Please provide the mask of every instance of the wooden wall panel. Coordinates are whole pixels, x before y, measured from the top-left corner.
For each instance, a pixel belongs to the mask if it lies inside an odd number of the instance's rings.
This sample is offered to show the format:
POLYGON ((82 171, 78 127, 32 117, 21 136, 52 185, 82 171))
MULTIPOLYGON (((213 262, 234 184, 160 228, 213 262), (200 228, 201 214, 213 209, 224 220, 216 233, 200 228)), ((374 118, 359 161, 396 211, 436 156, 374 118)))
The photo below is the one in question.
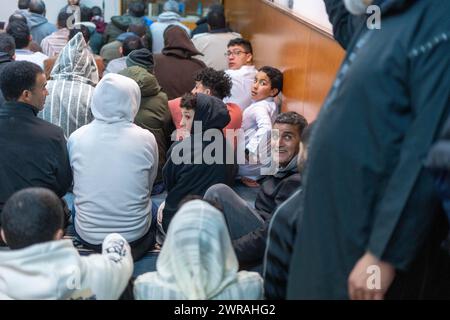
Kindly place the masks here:
POLYGON ((303 115, 310 121, 314 120, 331 86, 344 55, 344 52, 331 36, 319 30, 281 10, 261 0, 224 0, 226 13, 230 26, 252 42, 254 49, 255 66, 259 67, 266 65, 277 67, 284 72, 283 111, 296 111, 303 115))

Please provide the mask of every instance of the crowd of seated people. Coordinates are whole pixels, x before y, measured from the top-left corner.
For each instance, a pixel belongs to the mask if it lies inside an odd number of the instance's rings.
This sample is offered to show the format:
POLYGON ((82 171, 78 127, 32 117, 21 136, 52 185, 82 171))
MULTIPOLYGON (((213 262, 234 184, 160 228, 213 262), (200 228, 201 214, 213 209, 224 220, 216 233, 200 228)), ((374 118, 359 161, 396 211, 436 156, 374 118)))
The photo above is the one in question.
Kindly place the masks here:
POLYGON ((145 300, 178 299, 287 299, 290 269, 299 224, 304 216, 298 205, 303 199, 303 181, 309 145, 318 122, 308 124, 305 117, 294 111, 282 112, 278 97, 283 91, 284 73, 274 66, 256 67, 253 62, 254 53, 251 42, 228 28, 223 10, 211 9, 206 20, 210 28, 194 37, 180 21, 178 1, 166 1, 163 12, 154 23, 148 20, 143 2, 130 2, 127 14, 113 18, 106 24, 99 7, 88 8, 79 1, 71 1, 59 12, 57 28, 45 19, 45 3, 41 0, 19 1, 19 10, 12 15, 5 33, 0 33, 0 275, 0 299, 118 299, 131 290, 133 298, 145 300), (136 264, 141 263, 149 252, 157 253, 156 267, 147 266, 145 273, 132 278, 136 264), (80 8, 79 24, 67 23, 74 5, 80 8), (79 255, 75 241, 91 253, 87 256, 79 255), (77 286, 66 285, 74 273, 77 269, 77 286), (252 199, 245 198, 241 190, 254 194, 252 199), (15 284, 29 282, 26 288, 15 284))

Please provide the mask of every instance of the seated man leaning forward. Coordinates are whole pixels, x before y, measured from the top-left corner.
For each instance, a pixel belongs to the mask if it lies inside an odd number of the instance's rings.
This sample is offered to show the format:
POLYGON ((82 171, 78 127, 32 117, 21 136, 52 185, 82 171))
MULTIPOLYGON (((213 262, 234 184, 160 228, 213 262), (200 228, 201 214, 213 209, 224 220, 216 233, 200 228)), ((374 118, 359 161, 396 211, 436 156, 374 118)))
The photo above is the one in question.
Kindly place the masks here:
POLYGON ((119 233, 130 243, 133 259, 137 260, 153 248, 155 241, 155 225, 152 221, 152 207, 151 192, 158 168, 158 148, 154 135, 149 131, 141 128, 133 123, 141 101, 140 88, 134 80, 117 74, 107 74, 96 87, 93 95, 91 108, 94 118, 93 122, 80 128, 71 135, 68 142, 69 157, 74 176, 75 230, 85 246, 101 253, 101 245, 105 236, 110 233, 119 233))
POLYGON ((306 118, 294 112, 279 114, 275 121, 274 130, 279 130, 278 147, 274 148, 274 156, 279 158, 279 168, 274 175, 263 178, 260 191, 258 192, 254 208, 250 205, 228 186, 221 184, 210 187, 205 194, 204 199, 215 202, 222 206, 233 243, 241 268, 249 268, 261 265, 266 245, 267 231, 272 216, 278 206, 291 196, 300 185, 300 174, 298 173, 297 162, 301 134, 307 125, 306 118))

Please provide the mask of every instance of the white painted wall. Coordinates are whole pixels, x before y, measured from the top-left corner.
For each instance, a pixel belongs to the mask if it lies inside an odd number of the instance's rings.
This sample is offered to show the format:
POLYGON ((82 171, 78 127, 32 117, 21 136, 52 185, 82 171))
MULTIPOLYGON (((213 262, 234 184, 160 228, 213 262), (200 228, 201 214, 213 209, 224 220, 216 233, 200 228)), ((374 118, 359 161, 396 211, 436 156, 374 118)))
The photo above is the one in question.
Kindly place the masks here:
MULTIPOLYGON (((67 0, 44 0, 47 10, 47 14, 46 16, 49 22, 56 23, 58 14, 61 8, 67 4, 67 0)), ((17 0, 0 0, 0 21, 7 21, 9 17, 17 8, 17 0)), ((120 0, 105 0, 105 17, 108 22, 111 16, 118 15, 120 14, 120 0)), ((99 6, 101 9, 103 0, 82 0, 82 3, 90 7, 95 6, 99 6)))

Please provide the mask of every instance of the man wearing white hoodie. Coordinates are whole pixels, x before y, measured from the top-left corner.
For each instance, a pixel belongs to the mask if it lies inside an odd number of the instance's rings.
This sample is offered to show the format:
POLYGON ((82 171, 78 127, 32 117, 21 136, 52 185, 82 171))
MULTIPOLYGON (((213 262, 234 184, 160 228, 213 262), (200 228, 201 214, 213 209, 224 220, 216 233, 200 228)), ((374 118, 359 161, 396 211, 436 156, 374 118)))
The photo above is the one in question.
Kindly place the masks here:
POLYGON ((85 257, 81 257, 70 240, 62 240, 64 215, 61 201, 52 191, 41 188, 30 188, 17 192, 7 202, 2 213, 2 223, 1 236, 12 250, 0 251, 0 299, 22 299, 33 300, 56 299, 118 299, 127 285, 133 271, 133 264, 129 246, 125 239, 118 234, 110 234, 104 239, 102 255, 96 254, 85 257))
POLYGON ((179 14, 179 5, 177 1, 173 0, 169 0, 164 3, 163 10, 164 12, 159 15, 157 22, 153 23, 150 28, 152 35, 152 48, 153 54, 157 54, 161 53, 164 47, 164 32, 169 25, 176 25, 182 27, 190 37, 190 29, 181 23, 181 18, 179 14))
POLYGON ((68 144, 69 157, 74 176, 75 230, 85 246, 100 252, 102 241, 107 234, 114 232, 121 233, 130 244, 135 262, 155 245, 155 224, 152 224, 152 202, 150 197, 158 166, 158 147, 154 135, 149 131, 141 128, 133 123, 139 108, 141 100, 140 88, 134 80, 117 74, 107 74, 99 83, 94 91, 91 107, 94 121, 76 131, 69 137, 68 144))

